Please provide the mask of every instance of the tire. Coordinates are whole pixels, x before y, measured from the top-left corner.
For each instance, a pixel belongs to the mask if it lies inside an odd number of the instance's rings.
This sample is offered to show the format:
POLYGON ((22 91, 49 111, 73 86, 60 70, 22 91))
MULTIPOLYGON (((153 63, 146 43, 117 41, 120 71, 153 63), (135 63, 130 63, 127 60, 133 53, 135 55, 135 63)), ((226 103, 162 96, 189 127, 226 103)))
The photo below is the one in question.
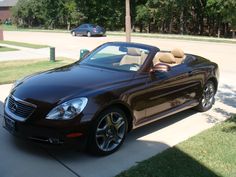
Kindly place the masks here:
POLYGON ((77 36, 76 32, 74 30, 72 33, 72 36, 77 36))
POLYGON ((212 81, 208 81, 205 85, 202 91, 202 95, 200 99, 199 104, 196 108, 196 110, 201 111, 199 112, 204 112, 210 110, 212 107, 215 101, 214 95, 215 97, 216 89, 214 83, 212 81))
POLYGON ((87 37, 91 37, 91 32, 87 32, 87 37))
POLYGON ((127 118, 125 114, 121 109, 117 108, 113 107, 115 108, 110 108, 104 111, 99 115, 92 128, 91 134, 89 139, 88 148, 89 152, 94 155, 101 156, 109 155, 110 154, 118 150, 123 143, 127 133, 128 125, 127 118))

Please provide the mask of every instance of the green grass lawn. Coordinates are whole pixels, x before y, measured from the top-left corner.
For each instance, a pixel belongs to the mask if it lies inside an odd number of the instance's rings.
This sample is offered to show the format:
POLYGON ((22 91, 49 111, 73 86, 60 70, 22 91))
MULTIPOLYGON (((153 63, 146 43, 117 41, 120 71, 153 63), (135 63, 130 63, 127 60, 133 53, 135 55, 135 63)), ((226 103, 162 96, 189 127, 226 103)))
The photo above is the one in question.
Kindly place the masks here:
POLYGON ((48 45, 44 45, 34 44, 21 42, 11 41, 2 40, 4 41, 0 41, 0 44, 6 44, 14 46, 24 47, 36 49, 42 48, 49 47, 48 45))
MULTIPOLYGON (((236 39, 220 38, 215 37, 201 36, 186 35, 174 34, 167 34, 149 33, 140 33, 134 32, 133 31, 132 36, 137 37, 158 38, 163 39, 173 39, 182 40, 199 41, 214 42, 225 43, 229 43, 236 44, 236 39)), ((107 34, 109 36, 125 36, 125 33, 123 32, 118 32, 120 31, 114 32, 108 31, 107 34)))
POLYGON ((17 51, 18 49, 11 48, 2 46, 0 46, 0 52, 13 51, 17 51))
POLYGON ((64 33, 69 32, 68 30, 64 29, 44 29, 39 27, 29 28, 18 27, 14 25, 0 25, 0 29, 1 28, 5 31, 21 31, 25 32, 23 31, 38 32, 45 32, 60 33, 64 33))
POLYGON ((51 62, 48 60, 34 60, 14 61, 8 61, 0 62, 0 84, 4 84, 11 83, 23 77, 31 74, 36 72, 43 71, 69 64, 75 61, 69 59, 63 58, 57 58, 56 62, 51 62))
POLYGON ((205 131, 196 136, 189 139, 173 147, 168 149, 161 153, 145 161, 141 162, 137 165, 126 171, 121 173, 116 177, 236 177, 236 115, 235 117, 217 125, 212 128, 205 131))

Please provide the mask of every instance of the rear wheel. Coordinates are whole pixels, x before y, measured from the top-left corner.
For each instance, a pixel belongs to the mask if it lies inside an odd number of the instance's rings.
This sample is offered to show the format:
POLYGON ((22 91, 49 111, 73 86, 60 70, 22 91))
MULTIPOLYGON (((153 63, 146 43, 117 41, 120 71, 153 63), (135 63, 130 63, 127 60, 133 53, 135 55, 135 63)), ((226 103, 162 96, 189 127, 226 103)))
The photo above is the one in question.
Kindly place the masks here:
POLYGON ((105 111, 99 115, 98 119, 97 119, 90 137, 90 143, 88 144, 90 152, 96 155, 108 155, 114 152, 119 149, 120 146, 122 145, 126 135, 128 125, 126 116, 122 110, 118 108, 110 108, 105 111))
POLYGON ((200 100, 199 104, 196 108, 198 111, 203 112, 207 111, 212 108, 213 105, 215 101, 214 95, 215 97, 216 89, 214 83, 212 81, 208 81, 204 87, 202 92, 202 96, 200 100))

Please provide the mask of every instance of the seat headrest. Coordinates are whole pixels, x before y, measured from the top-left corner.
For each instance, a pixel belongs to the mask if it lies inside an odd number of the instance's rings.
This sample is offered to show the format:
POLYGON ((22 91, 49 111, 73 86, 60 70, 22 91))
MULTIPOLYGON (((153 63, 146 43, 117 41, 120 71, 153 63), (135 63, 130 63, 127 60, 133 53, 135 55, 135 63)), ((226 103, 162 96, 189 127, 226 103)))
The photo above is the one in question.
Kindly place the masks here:
POLYGON ((135 48, 128 48, 127 54, 133 56, 141 56, 141 51, 139 49, 135 48))
POLYGON ((165 63, 171 64, 176 63, 175 56, 174 58, 173 54, 169 53, 164 53, 160 55, 159 61, 165 63))
POLYGON ((174 56, 174 57, 179 58, 183 58, 184 56, 184 51, 182 49, 178 48, 174 48, 171 52, 174 56))

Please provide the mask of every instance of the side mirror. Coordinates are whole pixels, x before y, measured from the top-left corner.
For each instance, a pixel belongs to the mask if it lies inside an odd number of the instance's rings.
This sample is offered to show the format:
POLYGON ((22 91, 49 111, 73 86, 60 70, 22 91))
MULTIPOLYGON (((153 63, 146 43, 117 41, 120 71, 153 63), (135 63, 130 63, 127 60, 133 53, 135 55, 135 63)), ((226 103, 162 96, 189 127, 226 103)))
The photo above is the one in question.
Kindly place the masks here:
POLYGON ((150 69, 150 73, 161 72, 167 72, 171 70, 171 67, 168 65, 163 63, 159 63, 157 64, 152 68, 150 69))
POLYGON ((81 49, 80 52, 80 59, 81 59, 89 53, 90 53, 90 51, 86 49, 81 49))

